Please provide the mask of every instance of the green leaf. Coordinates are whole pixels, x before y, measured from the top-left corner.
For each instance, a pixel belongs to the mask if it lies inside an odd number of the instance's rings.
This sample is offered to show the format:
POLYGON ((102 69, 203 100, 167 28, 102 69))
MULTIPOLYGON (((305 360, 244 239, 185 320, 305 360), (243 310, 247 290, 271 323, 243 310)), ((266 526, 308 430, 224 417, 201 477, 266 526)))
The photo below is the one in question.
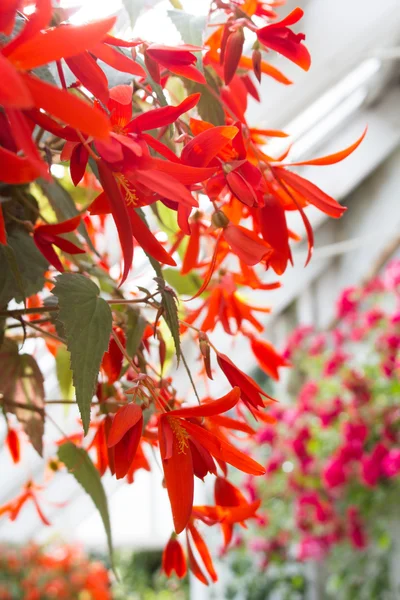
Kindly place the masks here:
MULTIPOLYGON (((201 97, 197 105, 197 109, 201 118, 217 126, 225 124, 225 116, 222 104, 214 94, 204 85, 186 80, 184 81, 189 94, 199 92, 201 93, 201 97)), ((219 97, 219 91, 209 68, 204 68, 204 74, 208 84, 216 93, 219 97)))
POLYGON ((65 464, 68 469, 74 476, 77 481, 91 498, 102 519, 106 533, 111 562, 113 565, 113 552, 111 528, 109 515, 107 498, 98 472, 88 454, 83 448, 79 448, 70 441, 60 446, 58 453, 59 460, 65 464))
POLYGON ((0 244, 0 306, 6 306, 11 299, 15 299, 18 302, 23 302, 25 298, 42 290, 44 283, 44 276, 45 272, 48 268, 48 263, 39 251, 33 241, 32 237, 28 234, 26 230, 19 227, 15 227, 10 230, 8 234, 8 248, 0 244))
POLYGON ((57 350, 56 359, 56 371, 59 385, 60 389, 63 399, 71 400, 74 396, 73 375, 70 366, 71 357, 70 356, 70 352, 63 346, 59 346, 57 350))
POLYGON ((178 31, 184 43, 191 44, 197 46, 202 46, 203 42, 203 36, 206 26, 206 16, 198 16, 190 14, 181 10, 169 10, 166 12, 178 31))
POLYGON ((85 434, 89 431, 91 402, 94 394, 101 363, 104 353, 108 348, 112 327, 112 314, 110 308, 105 300, 99 297, 100 291, 96 284, 83 275, 70 273, 63 273, 56 278, 56 285, 51 292, 58 298, 59 308, 58 319, 63 325, 67 342, 67 347, 71 354, 71 367, 73 374, 73 382, 76 392, 76 398, 81 415, 85 434))
POLYGON ((139 310, 131 307, 128 311, 127 336, 126 343, 126 348, 128 355, 132 358, 136 355, 143 336, 144 331, 147 323, 145 318, 141 314, 139 310))
POLYGON ((199 276, 195 273, 189 273, 183 276, 178 270, 170 268, 165 268, 163 271, 163 275, 168 284, 174 288, 176 292, 180 295, 187 295, 191 296, 195 294, 200 287, 202 282, 199 276))
MULTIPOLYGON (((50 182, 40 178, 36 181, 47 198, 56 215, 57 219, 61 221, 67 220, 80 214, 73 199, 66 189, 54 178, 50 182)), ((92 251, 96 253, 96 251, 88 234, 85 224, 81 222, 77 230, 85 240, 92 251)))
POLYGON ((26 292, 25 290, 24 283, 16 258, 14 251, 11 246, 7 245, 3 248, 5 253, 8 265, 9 268, 14 278, 15 283, 20 293, 23 298, 24 304, 25 305, 26 292))
POLYGON ((157 277, 155 278, 161 293, 161 303, 163 310, 163 315, 166 323, 171 333, 174 342, 178 364, 181 356, 180 339, 180 329, 178 316, 177 299, 175 293, 172 289, 165 285, 165 280, 157 277))
MULTIPOLYGON (((161 303, 164 310, 163 316, 172 335, 174 342, 178 364, 181 355, 180 344, 180 333, 176 296, 173 290, 167 287, 165 281, 160 263, 148 255, 147 255, 152 266, 157 276, 155 279, 161 293, 161 303)), ((145 216, 141 209, 137 209, 137 211, 142 220, 147 224, 145 216)))
POLYGON ((0 348, 0 360, 2 376, 0 380, 0 394, 5 411, 15 414, 22 425, 33 446, 41 457, 43 450, 44 418, 44 392, 43 377, 38 365, 33 357, 28 354, 19 354, 17 343, 6 338, 0 348))

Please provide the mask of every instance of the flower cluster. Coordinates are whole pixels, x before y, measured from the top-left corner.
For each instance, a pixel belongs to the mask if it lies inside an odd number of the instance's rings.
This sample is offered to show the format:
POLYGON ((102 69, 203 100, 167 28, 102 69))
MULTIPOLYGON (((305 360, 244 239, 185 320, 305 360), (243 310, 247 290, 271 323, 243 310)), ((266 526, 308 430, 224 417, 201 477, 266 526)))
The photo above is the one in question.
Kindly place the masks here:
POLYGON ((295 554, 297 560, 322 559, 337 545, 349 542, 354 549, 362 550, 375 543, 382 531, 390 532, 391 506, 399 490, 400 474, 400 420, 398 380, 400 364, 400 260, 394 260, 387 267, 384 273, 362 288, 352 287, 342 293, 337 304, 338 325, 332 330, 322 333, 314 331, 312 327, 299 327, 290 338, 284 355, 293 365, 302 384, 294 403, 286 406, 274 406, 270 411, 278 420, 276 428, 266 426, 257 431, 256 440, 268 453, 263 481, 247 480, 250 495, 261 494, 268 514, 264 538, 252 541, 255 550, 261 552, 264 563, 295 554))
MULTIPOLYGON (((249 502, 228 480, 228 464, 249 475, 262 475, 265 469, 237 446, 255 433, 248 421, 255 418, 271 425, 275 418, 265 411, 273 399, 212 342, 217 326, 249 348, 264 371, 276 380, 288 361, 260 336, 265 327, 255 314, 269 312, 265 304, 255 307, 247 296, 253 290, 272 290, 281 284, 263 282, 263 272, 271 268, 280 277, 292 261, 290 242, 300 238, 287 227, 287 211, 299 211, 307 235, 310 261, 314 236, 305 210, 311 205, 333 218, 340 218, 346 209, 291 168, 335 164, 354 152, 365 135, 344 150, 328 156, 295 163, 286 160, 290 150, 275 158, 269 155, 268 140, 287 137, 284 132, 250 126, 245 115, 250 98, 260 101, 257 81, 270 76, 285 85, 292 83, 265 59, 275 51, 305 70, 311 65, 303 34, 292 31, 304 14, 298 7, 280 21, 274 8, 281 3, 252 0, 212 1, 201 45, 194 45, 182 28, 182 44, 172 47, 137 38, 127 40, 113 35, 115 17, 76 26, 69 21, 73 9, 53 8, 51 0, 12 0, 0 5, 0 181, 0 259, 5 266, 0 304, 0 361, 2 365, 0 396, 8 433, 6 439, 14 464, 20 461, 20 443, 25 434, 42 457, 44 425, 55 401, 46 400, 42 374, 34 355, 21 353, 19 341, 44 337, 49 354, 56 358, 61 390, 70 365, 81 419, 78 430, 58 440, 57 458, 49 457, 49 473, 66 466, 89 493, 95 484, 94 502, 99 505, 100 477, 107 472, 132 484, 137 469, 150 469, 149 450, 157 451, 169 497, 175 531, 165 550, 164 571, 184 575, 187 561, 176 535, 186 531, 189 566, 203 583, 217 579, 209 553, 197 524, 219 525, 228 545, 234 526, 256 516, 258 501, 249 502), (194 477, 203 480, 209 473, 215 477, 215 506, 194 506, 194 477), (180 399, 171 364, 184 366, 194 391, 188 406, 180 399), (223 373, 229 385, 225 395, 215 400, 208 386, 223 373), (125 84, 109 86, 109 79, 113 69, 125 75, 125 84), (198 359, 189 365, 184 354, 191 343, 198 359), (114 226, 120 245, 104 243, 114 226), (52 178, 58 167, 65 175, 59 181, 52 178), (195 304, 178 303, 182 295, 195 304)), ((49 523, 38 501, 42 488, 30 480, 20 494, 0 507, 0 513, 15 521, 27 501, 33 503, 44 526, 49 523)), ((309 434, 305 428, 297 443, 299 454, 306 447, 309 434)), ((105 499, 100 512, 109 531, 105 499)), ((45 451, 53 453, 45 439, 45 451)))
POLYGON ((33 544, 20 548, 15 548, 11 546, 0 546, 0 597, 4 600, 14 600, 18 598, 23 598, 27 600, 48 600, 55 598, 69 600, 73 598, 86 598, 90 600, 112 600, 108 570, 100 562, 89 560, 79 548, 64 546, 53 548, 47 551, 33 544))

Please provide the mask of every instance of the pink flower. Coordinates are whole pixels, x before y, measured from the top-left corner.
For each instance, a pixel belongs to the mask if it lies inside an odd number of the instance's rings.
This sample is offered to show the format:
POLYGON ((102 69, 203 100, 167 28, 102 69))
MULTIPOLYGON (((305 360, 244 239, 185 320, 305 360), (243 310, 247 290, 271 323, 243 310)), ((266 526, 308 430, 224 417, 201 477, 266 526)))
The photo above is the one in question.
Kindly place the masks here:
POLYGON ((368 429, 366 425, 361 421, 356 422, 349 422, 344 425, 343 431, 346 442, 352 442, 356 440, 362 443, 366 440, 368 433, 368 429))
POLYGON ((280 452, 275 452, 270 458, 265 466, 266 472, 266 474, 271 474, 275 472, 279 469, 282 464, 284 460, 284 455, 280 452))
POLYGON ((323 480, 325 484, 328 488, 334 488, 344 484, 346 481, 346 474, 344 468, 344 464, 342 460, 338 457, 333 456, 327 463, 323 471, 323 480))
POLYGON ((297 500, 297 506, 296 510, 297 512, 296 519, 300 528, 308 529, 307 521, 313 523, 316 521, 320 523, 325 523, 331 520, 333 515, 331 506, 327 502, 323 502, 318 495, 316 491, 312 491, 301 495, 297 500))
POLYGON ((307 560, 316 560, 318 561, 324 559, 328 551, 329 547, 327 540, 323 537, 320 538, 312 536, 305 536, 301 541, 297 549, 297 556, 298 560, 302 561, 307 560))
POLYGON ((300 406, 301 406, 303 410, 309 410, 312 408, 313 402, 318 392, 318 385, 314 380, 309 380, 304 384, 299 393, 298 398, 298 402, 300 406))
POLYGON ((358 307, 359 299, 358 295, 358 291, 356 287, 349 287, 343 291, 338 300, 336 304, 336 310, 338 319, 345 318, 351 316, 351 317, 355 316, 358 307))
POLYGON ((382 444, 378 443, 370 455, 365 455, 362 459, 362 478, 365 484, 370 487, 375 487, 381 475, 383 474, 382 469, 382 464, 383 460, 388 452, 387 448, 382 444))
POLYGON ((354 405, 357 407, 361 406, 369 402, 371 397, 370 386, 370 382, 366 379, 364 375, 357 372, 353 370, 344 382, 345 387, 352 392, 354 405))
POLYGON ((327 427, 342 413, 343 409, 343 401, 339 398, 334 398, 333 403, 332 401, 333 406, 329 409, 325 409, 321 408, 318 415, 321 421, 323 427, 327 427))
POLYGON ((249 545, 250 550, 254 552, 264 552, 268 551, 269 547, 269 541, 263 538, 254 538, 256 539, 251 539, 249 545))
POLYGON ((308 427, 303 427, 298 433, 296 437, 292 440, 291 445, 294 452, 298 458, 301 464, 302 469, 305 470, 312 461, 312 457, 309 453, 307 449, 307 444, 311 438, 311 435, 308 427))
POLYGON ((381 465, 382 471, 386 477, 393 477, 397 475, 400 471, 400 448, 394 448, 389 451, 383 459, 381 465))
POLYGON ((339 329, 337 328, 333 330, 332 331, 332 335, 333 341, 335 348, 339 347, 343 344, 345 340, 345 336, 343 332, 339 329))
POLYGON ((325 364, 323 374, 325 376, 331 376, 337 373, 341 366, 343 366, 348 359, 349 355, 340 349, 337 349, 330 357, 328 361, 325 364))
POLYGON ((356 439, 345 443, 340 449, 339 447, 338 456, 339 459, 344 465, 354 460, 360 460, 362 456, 363 452, 363 443, 356 439))
POLYGON ((390 261, 387 266, 385 270, 384 278, 384 282, 386 289, 391 290, 395 290, 399 287, 400 283, 400 260, 396 259, 397 260, 390 261))
POLYGON ((325 348, 326 344, 326 340, 324 335, 322 334, 318 334, 313 337, 308 350, 311 356, 315 356, 321 353, 322 353, 325 348))
POLYGON ((283 353, 283 357, 286 359, 290 359, 293 353, 297 350, 302 346, 304 340, 313 332, 313 328, 309 326, 301 326, 296 328, 289 338, 287 345, 283 353))
POLYGON ((256 434, 256 435, 255 439, 258 444, 262 444, 266 443, 272 445, 276 438, 277 437, 276 428, 270 427, 271 426, 266 426, 259 430, 256 434))
POLYGON ((377 308, 373 308, 364 315, 364 317, 367 327, 370 328, 374 327, 380 321, 385 317, 385 314, 381 309, 377 308))
POLYGON ((350 539, 352 544, 355 548, 362 549, 367 546, 367 539, 360 517, 359 513, 357 508, 353 506, 348 508, 347 514, 348 518, 349 534, 350 539))

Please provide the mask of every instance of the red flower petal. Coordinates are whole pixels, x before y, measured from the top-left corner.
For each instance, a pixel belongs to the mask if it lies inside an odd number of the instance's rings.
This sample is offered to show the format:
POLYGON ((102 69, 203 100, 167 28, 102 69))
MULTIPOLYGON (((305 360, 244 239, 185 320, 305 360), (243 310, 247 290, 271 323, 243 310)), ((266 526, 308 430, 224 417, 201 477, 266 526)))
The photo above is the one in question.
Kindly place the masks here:
POLYGON ((173 123, 184 113, 196 106, 201 96, 201 93, 196 93, 189 96, 178 105, 176 106, 167 106, 150 110, 139 115, 130 122, 126 128, 127 131, 134 132, 141 132, 147 130, 156 129, 173 123))
POLYGON ((246 264, 250 266, 257 264, 271 253, 272 251, 271 247, 265 241, 260 238, 252 231, 248 230, 241 226, 230 223, 223 231, 223 237, 229 245, 234 253, 246 264))
POLYGON ((79 129, 83 132, 96 138, 107 139, 110 131, 110 125, 108 117, 103 112, 92 107, 91 105, 65 90, 61 90, 33 76, 24 74, 23 79, 29 90, 33 98, 36 107, 41 108, 75 128, 79 129))
POLYGON ((184 163, 189 164, 195 167, 206 167, 229 142, 231 142, 238 132, 238 128, 233 126, 217 126, 206 130, 196 136, 186 144, 181 153, 181 159, 184 163))
POLYGON ((27 158, 18 156, 14 153, 4 148, 0 147, 0 179, 3 183, 12 184, 21 184, 28 183, 35 180, 39 175, 39 171, 27 158))
POLYGON ((30 70, 53 61, 74 56, 90 48, 103 38, 108 31, 112 28, 115 23, 115 17, 110 17, 103 20, 83 25, 64 25, 45 31, 41 31, 18 46, 8 54, 8 58, 18 69, 25 70, 30 70))
POLYGON ((170 501, 175 529, 176 533, 180 533, 186 526, 190 518, 192 509, 194 485, 193 476, 193 468, 191 455, 188 445, 183 451, 176 436, 173 432, 169 423, 166 417, 161 417, 159 424, 159 433, 160 449, 166 485, 170 501), (169 436, 172 436, 172 456, 166 459, 166 433, 169 429, 169 436))
POLYGON ((31 94, 20 75, 10 62, 0 53, 0 77, 2 83, 0 87, 0 104, 5 107, 18 108, 29 108, 33 106, 34 102, 31 94))
POLYGON ((117 228, 122 251, 124 260, 124 268, 120 285, 125 281, 129 273, 132 264, 134 251, 131 227, 127 207, 124 198, 122 197, 120 189, 111 170, 105 162, 99 160, 98 165, 100 180, 106 194, 111 207, 111 211, 117 228))
POLYGON ((164 248, 149 229, 136 212, 132 206, 128 206, 128 211, 131 224, 132 234, 138 243, 145 252, 163 264, 167 264, 172 266, 176 266, 176 262, 164 248))
POLYGON ((129 430, 135 426, 143 417, 142 409, 136 404, 131 403, 124 406, 117 411, 113 419, 111 427, 108 435, 107 444, 109 448, 114 446, 119 443, 129 430))
POLYGON ((209 417, 223 413, 224 413, 230 410, 236 405, 240 398, 240 390, 238 387, 234 387, 231 391, 224 396, 214 401, 204 404, 188 408, 184 408, 171 411, 169 415, 176 417, 184 417, 188 418, 197 417, 209 417))
POLYGON ((82 52, 79 55, 67 58, 66 63, 80 83, 86 88, 99 100, 106 105, 109 98, 108 83, 107 78, 102 70, 92 56, 87 52, 82 52))
POLYGON ((146 73, 142 67, 124 54, 105 44, 99 43, 93 46, 88 47, 89 51, 105 63, 119 71, 142 77, 146 77, 146 73))

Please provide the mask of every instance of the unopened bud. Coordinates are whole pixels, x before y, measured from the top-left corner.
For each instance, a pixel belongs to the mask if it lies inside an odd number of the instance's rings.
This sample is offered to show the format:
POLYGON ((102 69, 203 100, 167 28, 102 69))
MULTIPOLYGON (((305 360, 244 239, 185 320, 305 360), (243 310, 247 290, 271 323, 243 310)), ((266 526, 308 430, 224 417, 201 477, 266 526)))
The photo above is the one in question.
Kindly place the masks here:
POLYGON ((228 226, 229 222, 229 220, 227 216, 221 211, 216 211, 212 216, 211 220, 213 225, 217 228, 224 228, 224 229, 228 226))
POLYGON ((260 83, 261 81, 261 73, 262 75, 261 67, 262 57, 261 53, 259 49, 254 49, 252 55, 252 59, 253 71, 255 76, 260 83))

